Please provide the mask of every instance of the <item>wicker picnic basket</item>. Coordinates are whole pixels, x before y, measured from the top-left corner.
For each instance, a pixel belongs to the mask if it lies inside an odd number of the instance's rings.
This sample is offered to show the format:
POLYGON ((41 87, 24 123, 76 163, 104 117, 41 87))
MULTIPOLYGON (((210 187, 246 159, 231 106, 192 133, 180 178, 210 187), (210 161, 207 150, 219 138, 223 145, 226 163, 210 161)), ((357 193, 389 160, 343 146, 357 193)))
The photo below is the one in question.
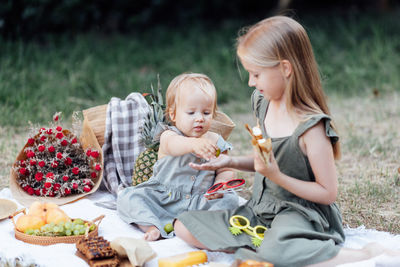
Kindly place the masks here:
MULTIPOLYGON (((100 186, 103 175, 103 167, 102 167, 100 172, 97 178, 93 179, 94 185, 91 191, 79 194, 72 195, 63 197, 46 197, 31 195, 24 191, 18 183, 18 175, 14 169, 15 168, 11 168, 10 179, 10 189, 13 196, 18 202, 28 208, 32 202, 37 201, 42 201, 51 202, 56 204, 61 205, 75 201, 83 197, 96 191, 100 186)), ((99 152, 99 163, 103 166, 103 155, 101 147, 98 142, 96 137, 89 123, 87 118, 84 118, 82 129, 82 132, 80 136, 80 142, 84 151, 88 148, 95 149, 99 152)), ((18 155, 15 162, 22 160, 26 160, 27 157, 23 150, 28 146, 28 141, 18 155)), ((63 130, 64 135, 70 134, 69 130, 63 130)))
MULTIPOLYGON (((96 137, 100 146, 104 145, 104 137, 106 118, 107 104, 97 106, 84 110, 83 109, 83 114, 88 123, 96 137)), ((211 128, 210 130, 219 134, 226 140, 227 140, 233 129, 234 129, 235 125, 231 119, 225 113, 221 111, 217 111, 214 119, 211 124, 211 128)))
POLYGON ((22 241, 27 243, 45 246, 60 243, 75 243, 82 238, 87 237, 92 237, 98 235, 98 228, 101 221, 105 216, 101 215, 91 221, 85 221, 83 222, 88 223, 89 227, 93 224, 97 225, 94 230, 90 232, 87 231, 86 234, 73 236, 38 236, 26 234, 17 230, 16 225, 14 218, 17 215, 21 212, 25 214, 26 212, 25 208, 22 209, 15 212, 13 215, 9 216, 13 223, 14 224, 15 238, 22 241))

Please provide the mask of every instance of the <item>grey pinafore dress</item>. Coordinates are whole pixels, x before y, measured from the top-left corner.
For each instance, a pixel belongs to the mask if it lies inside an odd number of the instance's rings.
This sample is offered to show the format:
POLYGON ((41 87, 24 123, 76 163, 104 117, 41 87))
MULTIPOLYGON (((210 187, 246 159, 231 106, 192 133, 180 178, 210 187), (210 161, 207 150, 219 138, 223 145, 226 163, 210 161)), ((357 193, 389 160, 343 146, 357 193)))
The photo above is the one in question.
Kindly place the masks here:
MULTIPOLYGON (((324 205, 311 202, 298 197, 272 182, 256 172, 252 196, 246 204, 230 211, 196 211, 183 213, 178 218, 197 239, 211 250, 225 250, 236 251, 235 258, 263 260, 273 263, 275 267, 284 266, 303 266, 328 260, 336 255, 341 247, 337 245, 343 242, 345 238, 342 226, 342 219, 341 214, 336 204, 324 205), (268 228, 261 246, 257 249, 253 246, 249 235, 243 234, 236 236, 232 235, 228 229, 230 217, 236 214, 242 215, 250 219, 250 226, 263 225, 268 228)), ((327 133, 333 143, 339 139, 330 126, 330 118, 324 114, 314 116, 299 125, 291 136, 271 139, 274 154, 281 171, 289 176, 306 181, 316 181, 308 160, 299 147, 299 137, 306 131, 323 120, 327 133)), ((264 121, 268 104, 262 95, 255 91, 252 96, 252 100, 254 111, 260 122, 264 121)), ((263 136, 268 137, 262 123, 262 127, 263 136)))
MULTIPOLYGON (((207 200, 204 195, 210 186, 214 184, 215 176, 215 171, 199 171, 192 168, 188 165, 191 162, 200 163, 204 161, 193 154, 189 153, 178 157, 170 156, 166 156, 157 161, 154 165, 153 170, 153 176, 147 181, 136 186, 123 189, 118 195, 117 202, 117 208, 119 216, 127 223, 135 223, 141 225, 155 225, 160 231, 162 237, 169 238, 174 236, 174 232, 167 234, 164 230, 164 226, 168 223, 172 223, 174 219, 182 212, 190 210, 218 210, 233 209, 238 207, 239 200, 237 195, 231 193, 220 199, 211 200, 207 200)), ((217 145, 222 151, 231 145, 220 136, 218 140, 217 145)), ((167 128, 183 135, 176 127, 167 127, 167 128)))

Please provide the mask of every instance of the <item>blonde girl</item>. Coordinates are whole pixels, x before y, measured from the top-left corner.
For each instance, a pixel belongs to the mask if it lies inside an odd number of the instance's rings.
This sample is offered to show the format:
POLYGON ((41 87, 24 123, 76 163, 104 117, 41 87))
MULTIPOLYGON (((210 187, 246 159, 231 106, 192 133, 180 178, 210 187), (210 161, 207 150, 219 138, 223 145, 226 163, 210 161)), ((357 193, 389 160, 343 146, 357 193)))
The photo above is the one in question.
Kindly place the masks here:
POLYGON ((201 163, 214 157, 218 148, 223 152, 231 146, 218 134, 210 131, 211 123, 217 109, 217 94, 213 83, 205 74, 187 73, 178 76, 171 81, 166 94, 166 115, 173 126, 158 125, 157 135, 160 139, 160 146, 158 154, 158 159, 153 168, 153 175, 148 181, 133 187, 124 189, 118 196, 117 206, 120 217, 128 223, 136 224, 139 228, 145 232, 144 239, 150 241, 156 240, 161 237, 166 238, 174 237, 174 233, 169 233, 167 225, 183 211, 203 209, 201 210, 235 208, 239 205, 237 196, 232 194, 226 195, 221 199, 206 199, 204 195, 209 187, 216 183, 232 179, 235 175, 233 171, 226 168, 222 168, 215 171, 203 170, 196 170, 190 167, 189 163, 201 163))
POLYGON ((237 56, 249 75, 248 85, 255 88, 251 98, 253 111, 260 125, 264 138, 271 137, 273 152, 266 166, 255 151, 251 157, 234 157, 224 156, 203 164, 190 164, 194 168, 201 170, 210 170, 223 167, 230 167, 247 171, 256 171, 252 197, 245 205, 231 211, 195 211, 182 214, 175 223, 176 234, 187 242, 200 248, 215 250, 234 251, 237 258, 262 260, 271 262, 276 266, 305 266, 309 265, 334 266, 339 263, 361 260, 382 253, 380 246, 370 245, 361 250, 340 248, 345 238, 342 226, 341 214, 335 202, 337 195, 337 177, 334 159, 340 158, 340 147, 335 127, 331 119, 322 88, 317 66, 309 39, 303 27, 293 19, 281 15, 263 20, 248 29, 237 40, 237 56), (251 226, 262 225, 268 228, 260 247, 256 248, 247 234, 235 236, 228 230, 231 215, 241 215, 248 218, 251 226))

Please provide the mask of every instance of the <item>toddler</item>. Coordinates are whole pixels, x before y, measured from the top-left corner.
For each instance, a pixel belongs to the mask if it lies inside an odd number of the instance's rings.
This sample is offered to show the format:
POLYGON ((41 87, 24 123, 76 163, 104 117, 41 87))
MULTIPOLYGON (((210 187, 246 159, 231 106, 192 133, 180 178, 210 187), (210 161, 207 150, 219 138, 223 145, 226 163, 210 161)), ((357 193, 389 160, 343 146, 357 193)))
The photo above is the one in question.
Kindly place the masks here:
POLYGON ((128 223, 134 223, 145 233, 144 240, 153 241, 163 237, 172 237, 174 233, 167 233, 164 229, 165 225, 172 222, 180 213, 190 210, 204 210, 231 209, 238 206, 238 197, 233 194, 226 194, 222 199, 206 199, 204 195, 209 187, 216 183, 232 179, 236 175, 229 168, 223 168, 212 171, 199 171, 190 167, 189 163, 201 164, 215 157, 217 150, 225 151, 231 147, 219 134, 210 131, 211 123, 217 108, 217 97, 216 90, 212 82, 206 75, 192 73, 179 75, 171 81, 166 94, 166 116, 173 126, 158 124, 156 132, 160 139, 160 146, 158 154, 158 160, 153 167, 153 176, 147 181, 137 186, 124 189, 118 196, 117 206, 120 217, 128 223))

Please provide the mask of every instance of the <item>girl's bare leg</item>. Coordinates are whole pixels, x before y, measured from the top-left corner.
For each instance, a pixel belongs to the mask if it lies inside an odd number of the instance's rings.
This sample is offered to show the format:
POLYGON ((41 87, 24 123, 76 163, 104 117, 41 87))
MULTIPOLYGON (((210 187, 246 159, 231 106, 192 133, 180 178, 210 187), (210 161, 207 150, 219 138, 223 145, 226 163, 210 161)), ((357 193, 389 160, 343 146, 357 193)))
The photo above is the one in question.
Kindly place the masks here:
POLYGON ((191 245, 200 249, 208 249, 208 248, 198 241, 187 229, 184 225, 184 224, 179 221, 180 220, 175 220, 174 227, 174 231, 176 235, 187 243, 191 245))
POLYGON ((157 227, 153 226, 138 225, 139 228, 144 232, 145 232, 144 237, 145 240, 148 241, 155 241, 161 238, 161 233, 157 227))
POLYGON ((342 248, 337 255, 333 258, 327 261, 311 265, 308 267, 326 267, 335 266, 341 264, 354 262, 366 260, 380 255, 385 254, 389 256, 400 256, 400 251, 397 251, 386 248, 378 243, 370 243, 366 245, 361 249, 342 248))

